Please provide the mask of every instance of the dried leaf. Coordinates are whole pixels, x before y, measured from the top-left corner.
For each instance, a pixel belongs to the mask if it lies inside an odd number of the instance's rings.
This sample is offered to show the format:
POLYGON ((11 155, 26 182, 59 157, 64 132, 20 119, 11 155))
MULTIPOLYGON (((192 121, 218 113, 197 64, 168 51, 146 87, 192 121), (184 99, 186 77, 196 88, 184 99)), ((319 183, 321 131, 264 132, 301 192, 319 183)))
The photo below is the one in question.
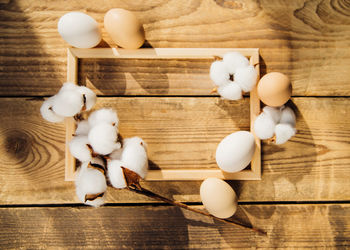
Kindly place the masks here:
POLYGON ((128 188, 132 188, 135 189, 135 188, 140 190, 141 188, 140 183, 139 185, 140 177, 137 173, 122 166, 121 168, 122 168, 125 181, 128 188))
POLYGON ((98 198, 103 197, 104 193, 103 191, 102 193, 94 194, 86 194, 85 197, 85 202, 90 201, 92 201, 98 198))
POLYGON ((222 57, 218 56, 214 56, 214 60, 217 61, 219 61, 223 59, 222 57))
POLYGON ((105 175, 105 168, 99 164, 95 163, 92 163, 90 162, 87 167, 90 168, 94 169, 99 171, 105 175))
POLYGON ((85 111, 86 109, 86 96, 87 95, 83 94, 83 106, 81 110, 81 111, 85 111))
POLYGON ((92 157, 96 157, 100 154, 95 153, 93 150, 92 146, 90 144, 86 144, 90 151, 92 157))

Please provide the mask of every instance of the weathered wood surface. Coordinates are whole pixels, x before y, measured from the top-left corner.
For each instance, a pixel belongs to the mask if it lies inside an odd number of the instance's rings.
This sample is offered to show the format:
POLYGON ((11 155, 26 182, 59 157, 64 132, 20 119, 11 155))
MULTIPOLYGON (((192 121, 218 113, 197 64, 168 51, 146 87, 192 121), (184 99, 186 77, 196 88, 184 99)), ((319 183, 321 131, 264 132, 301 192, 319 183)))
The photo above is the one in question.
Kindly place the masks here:
MULTIPOLYGON (((350 77, 348 73, 350 61, 349 39, 350 33, 349 4, 345 1, 287 1, 213 1, 209 0, 153 1, 146 2, 142 1, 76 1, 65 4, 58 0, 52 1, 37 0, 7 1, 0 1, 0 95, 12 96, 35 95, 53 95, 55 89, 66 79, 66 44, 59 36, 56 29, 58 18, 68 11, 85 11, 97 20, 102 26, 104 13, 112 7, 126 8, 134 12, 144 25, 148 47, 233 47, 243 48, 260 47, 262 75, 266 72, 279 71, 287 74, 293 82, 294 95, 329 96, 348 96, 350 92, 350 77)), ((134 94, 146 90, 146 94, 190 94, 205 94, 209 83, 206 79, 203 89, 193 91, 192 86, 200 85, 207 76, 203 62, 187 63, 170 61, 163 63, 162 68, 154 67, 152 73, 143 68, 144 62, 133 64, 126 63, 120 67, 128 73, 120 73, 117 77, 119 86, 129 81, 134 94), (149 88, 148 81, 156 75, 160 78, 153 83, 159 86, 149 88), (132 81, 137 81, 145 88, 133 89, 132 81), (173 88, 173 83, 178 83, 182 77, 185 81, 173 88), (187 67, 186 73, 183 67, 187 67)), ((115 79, 107 84, 98 83, 102 93, 115 94, 115 79)), ((103 29, 104 42, 100 46, 115 46, 103 29)), ((101 67, 102 71, 93 76, 108 75, 108 68, 101 67)), ((117 94, 122 93, 123 88, 117 90, 117 94)))
POLYGON ((178 208, 166 206, 153 207, 149 206, 139 207, 104 207, 99 209, 74 207, 70 208, 0 208, 0 248, 7 249, 13 248, 34 249, 62 248, 87 249, 185 249, 189 248, 202 249, 271 248, 281 247, 290 249, 295 248, 335 248, 344 249, 350 246, 350 206, 346 204, 324 205, 244 205, 239 208, 233 219, 255 226, 268 232, 268 237, 263 236, 222 223, 178 208))
MULTIPOLYGON (((350 98, 293 98, 293 105, 297 113, 297 135, 289 142, 281 146, 263 144, 262 161, 263 181, 241 181, 232 183, 241 201, 349 200, 350 188, 349 177, 350 153, 350 116, 349 112, 350 98)), ((215 167, 215 147, 223 137, 238 129, 249 129, 248 98, 240 102, 228 102, 215 98, 119 97, 121 98, 99 98, 97 106, 113 107, 118 110, 120 117, 120 131, 124 137, 139 135, 149 144, 151 167, 171 168, 192 167, 211 168, 215 167)), ((64 182, 64 129, 62 124, 49 124, 40 117, 39 110, 42 100, 18 98, 0 98, 0 113, 2 118, 0 126, 0 182, 3 186, 0 190, 0 203, 5 204, 52 203, 76 203, 73 184, 64 182)), ((185 201, 200 201, 198 193, 200 182, 146 182, 147 187, 166 196, 185 201)), ((126 191, 111 191, 108 202, 140 202, 145 201, 143 197, 131 195, 126 191)))

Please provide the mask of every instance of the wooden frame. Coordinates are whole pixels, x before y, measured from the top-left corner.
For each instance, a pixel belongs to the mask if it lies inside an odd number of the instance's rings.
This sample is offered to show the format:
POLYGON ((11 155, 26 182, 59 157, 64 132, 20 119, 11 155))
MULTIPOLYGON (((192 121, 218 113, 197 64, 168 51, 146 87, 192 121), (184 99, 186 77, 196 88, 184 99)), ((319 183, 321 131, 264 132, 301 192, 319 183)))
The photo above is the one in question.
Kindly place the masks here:
MULTIPOLYGON (((226 53, 232 51, 237 51, 249 58, 251 65, 254 65, 258 73, 258 80, 260 76, 259 67, 259 50, 256 48, 242 48, 244 49, 227 48, 149 48, 134 50, 128 50, 112 48, 80 49, 72 48, 68 48, 67 53, 67 81, 77 83, 78 79, 78 58, 121 58, 144 59, 179 59, 184 58, 193 59, 214 58, 214 56, 222 56, 226 53)), ((188 170, 180 169, 176 170, 172 169, 166 170, 150 170, 145 179, 148 181, 183 180, 202 180, 208 177, 215 177, 230 180, 261 180, 261 142, 255 135, 256 149, 251 164, 250 169, 245 169, 236 173, 228 173, 224 172, 219 169, 204 169, 188 170)), ((68 143, 70 141, 75 130, 75 123, 72 117, 65 120, 66 132, 65 165, 65 181, 73 181, 76 167, 76 161, 70 153, 68 143)), ((260 101, 258 97, 256 88, 250 92, 250 128, 252 132, 254 122, 260 111, 260 101)))

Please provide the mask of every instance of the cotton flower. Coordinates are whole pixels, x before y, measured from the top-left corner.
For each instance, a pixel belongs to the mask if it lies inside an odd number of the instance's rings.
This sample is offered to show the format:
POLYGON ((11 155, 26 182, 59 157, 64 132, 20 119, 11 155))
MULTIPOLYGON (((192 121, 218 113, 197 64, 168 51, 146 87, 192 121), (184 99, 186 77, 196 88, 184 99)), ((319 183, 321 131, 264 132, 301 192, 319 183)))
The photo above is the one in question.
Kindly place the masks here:
POLYGON ((91 110, 91 109, 95 104, 97 99, 96 95, 93 91, 88 88, 84 86, 79 86, 77 90, 77 91, 83 95, 85 102, 84 101, 85 106, 85 110, 91 110))
POLYGON ((69 148, 72 155, 75 158, 82 162, 86 162, 91 160, 91 151, 88 145, 89 145, 89 142, 88 137, 83 135, 79 135, 79 136, 72 137, 74 138, 69 142, 69 148))
POLYGON ((263 112, 258 116, 254 122, 254 131, 257 137, 263 140, 268 139, 274 136, 276 123, 275 122, 269 115, 263 112))
POLYGON ((119 189, 126 188, 127 185, 124 176, 123 171, 121 167, 126 167, 126 164, 119 160, 110 160, 107 165, 108 173, 108 177, 110 182, 112 186, 119 189))
POLYGON ((251 91, 254 87, 256 83, 257 79, 257 73, 253 65, 249 65, 248 59, 238 52, 229 52, 224 55, 222 61, 214 61, 210 68, 210 78, 213 80, 214 84, 218 86, 218 93, 225 99, 233 100, 237 100, 242 98, 242 91, 247 92, 251 91))
POLYGON ((271 138, 275 135, 275 144, 282 144, 289 140, 293 136, 295 135, 296 131, 295 126, 296 122, 296 118, 294 113, 292 109, 288 107, 283 106, 279 107, 273 107, 265 106, 262 113, 257 117, 254 123, 254 129, 256 136, 263 140, 271 138))
POLYGON ((226 84, 218 87, 218 92, 223 99, 234 100, 238 100, 242 98, 242 91, 238 84, 237 84, 234 82, 230 84, 226 84))
POLYGON ((282 111, 280 119, 280 123, 285 123, 289 124, 294 127, 295 127, 296 123, 296 117, 293 110, 291 108, 287 107, 285 107, 282 111))
POLYGON ((110 109, 106 109, 104 108, 96 111, 95 111, 90 115, 88 120, 91 127, 92 127, 100 123, 107 123, 112 124, 112 125, 117 127, 119 122, 119 120, 117 114, 114 110, 110 109))
POLYGON ((240 53, 238 52, 227 52, 223 57, 223 61, 226 68, 229 74, 235 74, 238 68, 243 68, 248 66, 249 64, 249 62, 247 58, 240 53))
POLYGON ((44 119, 50 122, 51 122, 55 123, 64 121, 64 117, 57 114, 52 109, 55 97, 56 96, 53 96, 44 101, 40 109, 41 114, 44 119))
POLYGON ((66 117, 71 117, 75 115, 80 112, 84 104, 83 97, 78 91, 72 90, 61 90, 55 97, 53 101, 53 111, 57 114, 66 117))
POLYGON ((113 151, 109 154, 109 157, 113 160, 119 160, 121 159, 122 151, 123 153, 123 148, 118 148, 120 149, 117 149, 113 151))
POLYGON ((214 83, 218 86, 220 86, 228 83, 226 82, 229 81, 230 76, 225 65, 223 61, 215 61, 211 64, 210 73, 210 77, 214 83))
POLYGON ((133 138, 128 138, 123 141, 123 151, 121 157, 121 161, 125 163, 126 165, 125 167, 133 171, 138 174, 141 178, 145 178, 146 175, 148 170, 147 144, 140 138, 138 137, 131 137, 133 138))
POLYGON ((292 125, 288 124, 280 123, 281 124, 277 124, 275 128, 276 142, 275 142, 277 145, 282 144, 286 142, 292 137, 295 135, 296 131, 294 127, 292 125))
POLYGON ((87 120, 83 120, 83 121, 78 122, 77 127, 75 133, 75 135, 85 135, 87 136, 89 132, 90 128, 89 124, 87 120))
POLYGON ((257 73, 254 67, 255 66, 249 65, 248 66, 240 68, 237 69, 235 74, 234 77, 234 81, 240 86, 242 90, 246 92, 250 92, 254 87, 256 85, 257 77, 257 73))
POLYGON ((89 142, 95 152, 99 154, 106 155, 110 154, 113 151, 120 148, 121 144, 117 141, 117 128, 112 125, 108 123, 101 123, 92 127, 89 132, 88 136, 89 142))
POLYGON ((86 161, 80 168, 77 172, 75 181, 76 187, 76 193, 80 201, 86 204, 91 206, 98 207, 104 204, 105 194, 107 187, 105 176, 102 172, 97 169, 91 167, 90 163, 86 161))
POLYGON ((281 109, 285 108, 283 107, 285 106, 279 107, 275 107, 265 106, 263 109, 263 113, 264 113, 270 116, 272 119, 276 124, 280 122, 281 117, 282 113, 281 109))
POLYGON ((65 82, 67 83, 64 83, 59 92, 59 93, 65 91, 75 91, 80 93, 83 97, 83 102, 85 106, 85 110, 89 110, 95 105, 96 101, 97 98, 95 93, 90 89, 84 86, 80 86, 75 84, 76 83, 69 82, 65 82))
POLYGON ((60 92, 68 90, 76 90, 80 87, 76 84, 71 82, 67 82, 65 83, 64 83, 59 91, 60 92))

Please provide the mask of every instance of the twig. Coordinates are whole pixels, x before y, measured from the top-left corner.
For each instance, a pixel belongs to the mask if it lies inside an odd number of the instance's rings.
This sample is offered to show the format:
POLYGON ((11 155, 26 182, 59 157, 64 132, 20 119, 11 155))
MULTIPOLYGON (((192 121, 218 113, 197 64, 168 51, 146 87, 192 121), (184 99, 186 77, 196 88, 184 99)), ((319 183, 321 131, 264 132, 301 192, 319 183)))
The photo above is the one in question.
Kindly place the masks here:
POLYGON ((240 227, 241 228, 251 230, 265 236, 267 235, 267 233, 259 229, 242 224, 225 219, 222 219, 214 216, 204 211, 194 208, 191 207, 183 203, 172 200, 157 194, 140 186, 138 187, 133 186, 129 186, 128 190, 129 190, 133 192, 147 196, 157 200, 165 202, 172 205, 180 207, 193 212, 201 214, 219 221, 223 222, 240 227))

